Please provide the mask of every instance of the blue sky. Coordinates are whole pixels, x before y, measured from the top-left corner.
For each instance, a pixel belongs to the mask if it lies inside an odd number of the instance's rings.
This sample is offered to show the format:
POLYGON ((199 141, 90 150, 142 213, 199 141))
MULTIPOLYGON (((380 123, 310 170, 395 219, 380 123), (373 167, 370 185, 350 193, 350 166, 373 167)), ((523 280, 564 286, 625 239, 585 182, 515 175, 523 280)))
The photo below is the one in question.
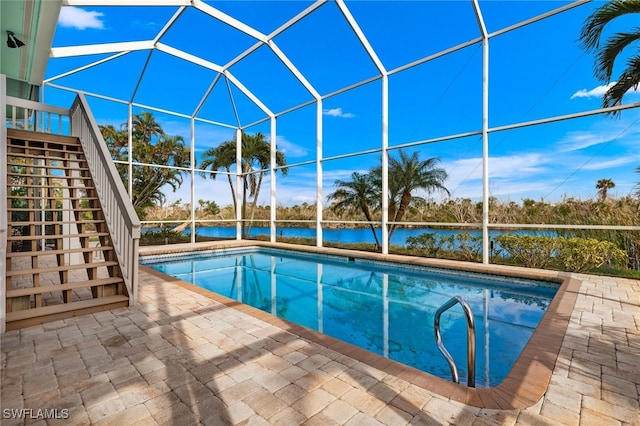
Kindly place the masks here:
MULTIPOLYGON (((611 194, 626 196, 640 179, 634 168, 640 165, 640 109, 622 111, 621 118, 594 116, 493 133, 490 137, 490 195, 519 203, 524 198, 558 200, 565 196, 583 198, 595 196, 597 179, 608 178, 617 183, 611 194)), ((582 51, 577 40, 583 21, 602 2, 593 2, 525 27, 493 37, 490 42, 489 97, 489 124, 490 128, 597 109, 605 89, 592 75, 593 56, 582 51)), ((481 130, 482 94, 482 49, 479 42, 389 77, 389 146, 481 130)), ((388 71, 476 38, 480 35, 471 1, 345 1, 348 8, 388 71)), ((135 102, 191 116, 216 73, 157 51, 149 59, 147 50, 133 52, 80 72, 52 81, 56 84, 129 101, 144 68, 145 72, 135 96, 135 102)), ((352 32, 336 4, 330 1, 273 39, 276 44, 322 96, 377 75, 376 68, 352 32)), ((91 7, 63 7, 53 48, 76 45, 152 40, 176 11, 177 7, 91 7)), ((323 131, 325 157, 381 147, 381 84, 380 79, 324 100, 323 131)), ((255 44, 257 40, 190 7, 159 42, 222 66, 255 44)), ((266 45, 229 69, 232 74, 276 114, 313 99, 266 45)), ((408 148, 426 158, 438 156, 449 177, 445 185, 455 197, 481 199, 481 136, 474 136, 408 148)), ((267 35, 312 4, 304 1, 210 1, 210 5, 267 35)), ((315 160, 315 105, 310 105, 277 118, 277 142, 290 164, 315 160)), ((489 33, 562 6, 569 2, 533 1, 479 1, 489 33)), ((286 205, 315 202, 315 164, 290 168, 288 176, 277 179, 278 203, 286 205)), ((347 179, 353 170, 365 171, 379 163, 380 153, 324 162, 324 193, 332 192, 334 179, 347 179)), ((232 125, 236 122, 227 85, 220 81, 199 111, 199 117, 232 125)), ((196 178, 196 198, 229 205, 231 199, 225 177, 220 176, 214 181, 196 178)), ((201 122, 196 127, 196 154, 233 137, 234 130, 201 122)), ((126 120, 127 107, 90 96, 89 101, 98 123, 118 125, 126 120)), ((46 79, 111 56, 106 54, 50 59, 46 79)), ((241 125, 247 125, 265 116, 239 89, 231 85, 231 94, 238 107, 241 125)), ((155 112, 167 133, 181 135, 189 141, 189 121, 181 117, 155 112)), ((48 87, 44 94, 47 103, 70 105, 73 95, 48 87)), ((178 193, 165 192, 169 201, 189 201, 189 177, 178 193)), ((605 32, 627 30, 637 24, 625 17, 605 32)), ((259 202, 268 204, 269 182, 267 178, 259 202)), ((262 123, 246 130, 269 133, 269 123, 262 123)), ((639 93, 627 93, 625 103, 640 102, 639 93)), ((624 56, 613 73, 622 68, 624 56)))

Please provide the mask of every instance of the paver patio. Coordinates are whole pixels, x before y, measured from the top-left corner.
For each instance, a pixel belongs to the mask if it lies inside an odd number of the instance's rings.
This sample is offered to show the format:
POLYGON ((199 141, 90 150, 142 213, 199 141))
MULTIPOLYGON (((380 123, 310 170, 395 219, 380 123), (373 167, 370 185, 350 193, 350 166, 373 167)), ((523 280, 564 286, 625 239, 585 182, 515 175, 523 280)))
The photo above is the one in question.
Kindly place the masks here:
POLYGON ((141 269, 138 306, 83 316, 2 334, 1 383, 2 424, 59 424, 138 425, 155 424, 186 425, 196 424, 367 425, 439 424, 470 425, 640 425, 640 281, 626 279, 576 275, 582 281, 570 320, 546 393, 537 403, 525 409, 503 410, 480 408, 460 403, 361 361, 333 348, 295 333, 296 328, 277 327, 244 309, 221 303, 141 269), (56 419, 42 419, 47 416, 69 417, 56 419))

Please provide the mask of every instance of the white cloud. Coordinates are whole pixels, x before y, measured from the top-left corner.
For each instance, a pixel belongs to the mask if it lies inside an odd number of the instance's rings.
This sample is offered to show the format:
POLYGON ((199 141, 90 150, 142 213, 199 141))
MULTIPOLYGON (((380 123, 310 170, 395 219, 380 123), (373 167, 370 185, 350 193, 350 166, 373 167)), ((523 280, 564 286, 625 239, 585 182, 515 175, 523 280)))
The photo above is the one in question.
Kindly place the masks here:
MULTIPOLYGON (((539 184, 529 184, 522 179, 532 179, 536 176, 546 174, 548 170, 543 166, 552 160, 540 153, 528 153, 520 155, 492 156, 489 160, 489 175, 491 187, 491 195, 506 195, 520 193, 532 189, 539 188, 539 184), (512 182, 512 186, 507 186, 506 182, 512 182)), ((478 157, 447 162, 443 162, 441 166, 448 172, 449 176, 444 186, 451 191, 451 197, 465 197, 475 199, 481 198, 482 184, 482 158, 478 157)))
POLYGON ((62 7, 59 17, 58 23, 63 27, 70 27, 81 30, 84 30, 88 28, 93 29, 104 29, 104 22, 100 19, 105 15, 101 12, 89 11, 75 7, 62 7))
POLYGON ((607 85, 598 86, 590 90, 582 89, 574 93, 569 99, 580 98, 591 98, 593 97, 600 98, 606 93, 609 88, 613 86, 617 82, 612 82, 607 85))
POLYGON ((336 180, 350 180, 353 173, 357 172, 361 174, 365 174, 370 171, 367 169, 341 169, 337 170, 323 170, 323 180, 325 183, 325 188, 327 187, 326 182, 330 183, 331 187, 336 180))
MULTIPOLYGON (((196 177, 195 196, 195 202, 201 199, 207 201, 215 201, 221 207, 233 204, 229 185, 225 176, 220 175, 213 179, 206 179, 199 176, 196 177)), ((180 199, 183 204, 189 203, 190 197, 190 179, 185 175, 184 182, 177 191, 173 192, 170 186, 166 186, 161 189, 165 195, 168 205, 180 199)))
POLYGON ((611 160, 606 160, 595 162, 591 162, 581 168, 587 170, 601 170, 615 168, 629 164, 636 164, 640 158, 639 156, 630 156, 628 157, 619 158, 611 160))
POLYGON ((627 146, 632 149, 636 149, 638 137, 640 134, 640 127, 635 124, 634 116, 631 111, 620 120, 601 120, 591 125, 587 130, 569 131, 557 143, 557 148, 560 153, 578 150, 596 145, 605 144, 613 142, 618 145, 622 145, 627 146))
POLYGON ((591 131, 570 131, 558 143, 558 148, 560 152, 569 152, 578 150, 608 142, 615 139, 615 135, 608 132, 602 133, 591 131))
MULTIPOLYGON (((316 195, 315 188, 302 188, 294 186, 286 186, 282 185, 278 187, 277 200, 277 204, 280 206, 290 206, 305 203, 313 204, 316 200, 316 195)), ((265 199, 261 201, 268 205, 269 201, 267 196, 265 199)))
POLYGON ((297 158, 306 156, 308 153, 307 149, 294 143, 290 141, 284 136, 276 135, 276 143, 278 150, 282 151, 285 155, 287 159, 292 158, 297 158))
POLYGON ((490 182, 490 195, 497 197, 506 197, 515 199, 528 198, 532 197, 536 199, 544 195, 554 188, 557 183, 555 180, 543 179, 533 181, 496 182, 490 182))
POLYGON ((323 112, 324 115, 343 118, 351 118, 355 117, 355 114, 347 112, 343 112, 342 108, 338 108, 328 109, 324 109, 323 112))
MULTIPOLYGON (((519 177, 525 174, 533 174, 545 171, 541 165, 548 162, 541 153, 530 153, 521 155, 501 156, 497 157, 493 156, 489 158, 489 178, 502 178, 519 177)), ((482 158, 478 157, 458 160, 448 163, 443 163, 442 167, 449 172, 449 178, 447 181, 447 186, 455 187, 452 183, 459 183, 466 180, 482 179, 482 158)))

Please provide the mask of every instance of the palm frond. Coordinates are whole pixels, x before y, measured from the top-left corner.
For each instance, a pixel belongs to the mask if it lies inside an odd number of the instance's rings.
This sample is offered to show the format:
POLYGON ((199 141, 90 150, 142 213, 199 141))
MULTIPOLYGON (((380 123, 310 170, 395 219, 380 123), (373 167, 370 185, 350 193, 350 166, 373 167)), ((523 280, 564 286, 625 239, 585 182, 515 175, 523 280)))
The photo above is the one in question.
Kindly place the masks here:
POLYGON ((594 68, 594 75, 600 80, 607 83, 610 82, 615 60, 620 53, 632 43, 640 40, 640 28, 636 28, 634 32, 626 33, 618 33, 608 38, 604 47, 600 49, 596 57, 596 62, 594 68))
POLYGON ((607 24, 616 18, 629 13, 640 13, 640 0, 614 0, 605 4, 599 8, 585 20, 585 23, 581 31, 580 40, 587 51, 592 51, 599 48, 600 44, 600 38, 604 29, 607 24))
MULTIPOLYGON (((633 88, 633 89, 637 89, 640 84, 640 56, 631 57, 627 62, 627 67, 618 80, 605 94, 603 98, 603 108, 607 108, 621 105, 624 95, 633 88)), ((608 112, 608 113, 614 116, 618 116, 621 110, 608 112)))

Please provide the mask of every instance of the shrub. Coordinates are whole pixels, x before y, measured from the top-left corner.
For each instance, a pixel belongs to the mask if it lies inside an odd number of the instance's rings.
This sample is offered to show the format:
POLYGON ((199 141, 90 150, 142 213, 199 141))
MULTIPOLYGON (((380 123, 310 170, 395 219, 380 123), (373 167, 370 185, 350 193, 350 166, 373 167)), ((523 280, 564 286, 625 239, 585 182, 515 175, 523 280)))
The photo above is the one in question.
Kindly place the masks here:
POLYGON ((455 241, 451 249, 460 253, 463 260, 470 261, 481 261, 482 245, 482 236, 472 236, 467 232, 460 233, 455 236, 455 241))
POLYGON ((419 250, 423 252, 430 257, 437 257, 438 252, 441 250, 441 240, 437 234, 431 233, 423 233, 416 237, 409 237, 406 239, 407 247, 411 250, 419 250))
POLYGON ((515 259, 519 260, 524 266, 534 268, 544 268, 553 258, 554 253, 558 251, 561 245, 559 239, 547 236, 503 234, 496 237, 495 240, 503 250, 510 254, 515 259))
POLYGON ((412 251, 418 251, 427 256, 432 257, 448 257, 452 256, 457 259, 462 259, 468 261, 478 261, 481 259, 482 245, 482 236, 472 236, 468 231, 456 234, 452 234, 448 236, 432 233, 423 233, 416 237, 408 237, 406 240, 407 248, 412 251))
POLYGON ((504 234, 494 238, 501 248, 527 267, 542 268, 552 264, 563 270, 573 272, 582 272, 601 267, 609 262, 619 266, 626 266, 627 256, 625 252, 609 241, 603 241, 591 238, 571 238, 527 235, 504 234))
POLYGON ((627 261, 627 255, 624 251, 619 249, 616 245, 608 241, 602 241, 595 239, 571 238, 567 239, 561 238, 562 246, 558 255, 558 260, 564 270, 575 272, 581 272, 600 267, 606 263, 614 263, 620 265, 625 265, 627 261))
POLYGON ((146 245, 168 244, 173 243, 181 243, 190 241, 190 237, 188 235, 184 235, 183 233, 174 231, 168 228, 163 228, 154 231, 150 230, 141 233, 141 244, 146 245))

